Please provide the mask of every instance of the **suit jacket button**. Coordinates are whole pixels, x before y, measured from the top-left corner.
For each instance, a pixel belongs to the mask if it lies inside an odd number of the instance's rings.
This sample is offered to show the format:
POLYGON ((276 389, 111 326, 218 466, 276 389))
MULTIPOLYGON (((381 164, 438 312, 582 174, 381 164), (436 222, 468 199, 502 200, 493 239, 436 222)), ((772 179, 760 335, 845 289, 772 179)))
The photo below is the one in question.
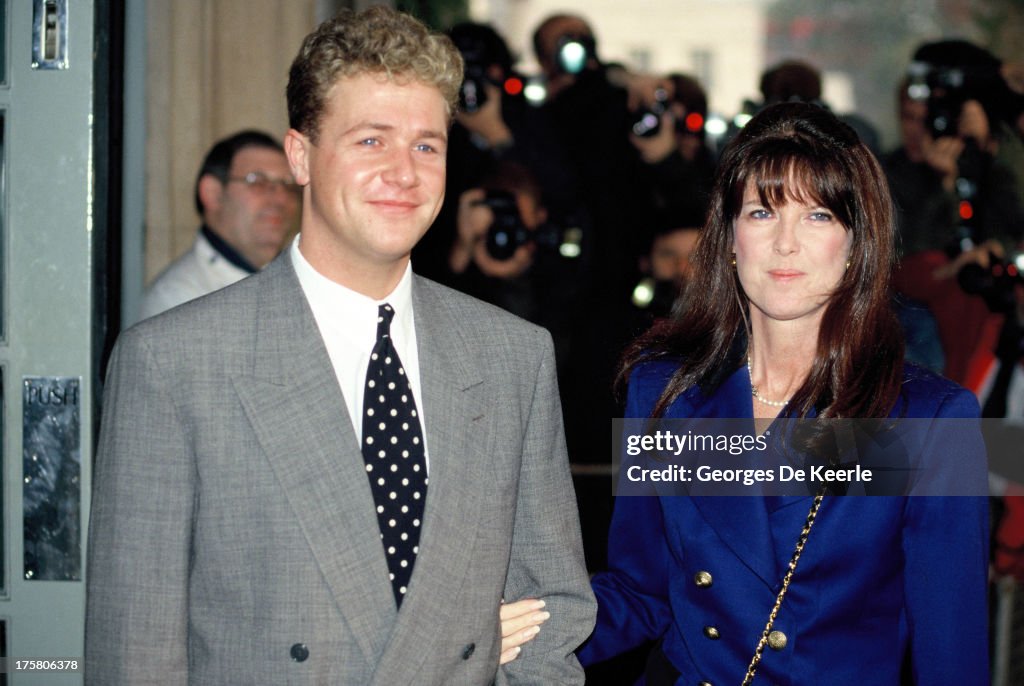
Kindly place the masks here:
POLYGON ((786 646, 788 640, 786 635, 782 631, 774 630, 769 633, 767 643, 772 650, 779 651, 783 650, 786 646))
POLYGON ((697 572, 694 577, 694 583, 701 588, 706 588, 711 586, 713 582, 713 577, 709 572, 701 570, 697 572))
POLYGON ((720 637, 720 632, 716 627, 708 625, 703 628, 703 634, 708 638, 714 640, 718 640, 720 637))
POLYGON ((472 656, 475 651, 475 643, 469 643, 464 649, 462 653, 462 660, 468 660, 472 656))
POLYGON ((711 682, 706 681, 702 681, 700 682, 699 682, 698 686, 713 686, 711 683, 711 682))
POLYGON ((309 651, 307 646, 301 643, 297 643, 290 647, 290 655, 293 660, 297 662, 304 662, 309 656, 309 651))

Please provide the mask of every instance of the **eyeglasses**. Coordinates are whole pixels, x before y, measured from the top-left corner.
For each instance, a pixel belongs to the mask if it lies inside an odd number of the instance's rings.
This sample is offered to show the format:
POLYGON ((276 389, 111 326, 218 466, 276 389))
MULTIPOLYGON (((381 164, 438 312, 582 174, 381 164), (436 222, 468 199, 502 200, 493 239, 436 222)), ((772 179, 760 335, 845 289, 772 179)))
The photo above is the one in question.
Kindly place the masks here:
POLYGON ((302 187, 289 178, 272 178, 261 172, 256 172, 251 172, 242 177, 228 177, 227 181, 242 183, 247 187, 257 193, 263 195, 269 194, 276 189, 280 189, 290 194, 298 195, 302 187))

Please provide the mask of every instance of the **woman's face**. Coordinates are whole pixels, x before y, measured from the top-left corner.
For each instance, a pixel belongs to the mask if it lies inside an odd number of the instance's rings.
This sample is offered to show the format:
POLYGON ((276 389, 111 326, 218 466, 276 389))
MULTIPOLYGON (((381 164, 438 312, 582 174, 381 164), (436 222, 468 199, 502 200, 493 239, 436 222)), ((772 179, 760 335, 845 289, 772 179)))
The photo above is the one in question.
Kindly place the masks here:
POLYGON ((827 208, 815 204, 788 199, 778 207, 768 208, 761 202, 754 181, 749 181, 745 190, 741 210, 734 222, 734 250, 739 281, 751 304, 751 317, 780 321, 810 319, 819 324, 825 306, 844 274, 852 243, 852 235, 827 208))

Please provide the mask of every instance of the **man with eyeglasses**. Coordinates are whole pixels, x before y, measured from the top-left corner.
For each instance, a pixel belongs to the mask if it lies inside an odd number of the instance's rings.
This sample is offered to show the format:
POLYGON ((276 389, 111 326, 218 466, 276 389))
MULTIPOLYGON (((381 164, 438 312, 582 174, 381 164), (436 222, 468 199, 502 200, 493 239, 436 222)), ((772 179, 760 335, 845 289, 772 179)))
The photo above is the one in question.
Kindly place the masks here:
POLYGON ((218 141, 207 154, 197 175, 194 198, 197 211, 202 218, 201 228, 190 250, 173 262, 157 277, 144 294, 141 316, 146 318, 236 282, 264 267, 279 253, 290 230, 295 226, 299 205, 299 189, 291 175, 281 144, 269 135, 256 130, 245 130, 218 141))

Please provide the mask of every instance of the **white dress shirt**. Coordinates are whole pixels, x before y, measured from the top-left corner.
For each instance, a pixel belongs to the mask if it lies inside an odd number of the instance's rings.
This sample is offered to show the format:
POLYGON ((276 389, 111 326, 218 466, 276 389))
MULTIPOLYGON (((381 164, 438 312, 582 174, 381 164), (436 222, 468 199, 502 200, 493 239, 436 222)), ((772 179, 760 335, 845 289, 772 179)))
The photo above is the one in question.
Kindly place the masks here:
POLYGON ((390 334, 412 388, 422 427, 425 453, 427 453, 426 420, 421 392, 420 375, 412 301, 412 271, 410 265, 391 294, 380 300, 375 300, 341 285, 322 275, 311 266, 299 250, 301 234, 295 238, 290 250, 292 261, 301 286, 310 305, 331 361, 357 437, 362 441, 363 398, 370 355, 376 342, 379 304, 389 303, 394 311, 390 334))

